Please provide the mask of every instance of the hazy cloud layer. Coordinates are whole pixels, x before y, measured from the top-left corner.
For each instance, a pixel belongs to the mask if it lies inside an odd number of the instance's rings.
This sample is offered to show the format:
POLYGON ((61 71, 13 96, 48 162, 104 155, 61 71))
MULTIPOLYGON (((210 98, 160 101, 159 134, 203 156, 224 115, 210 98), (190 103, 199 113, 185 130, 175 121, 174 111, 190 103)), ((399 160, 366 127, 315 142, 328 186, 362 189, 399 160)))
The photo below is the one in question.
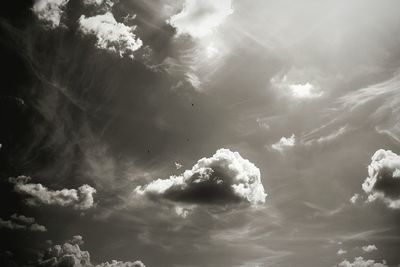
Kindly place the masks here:
POLYGON ((105 14, 89 17, 82 15, 79 19, 79 30, 83 35, 94 36, 96 39, 96 47, 116 54, 121 57, 125 56, 134 57, 134 52, 140 48, 143 44, 142 40, 137 37, 134 32, 135 31, 135 27, 126 26, 125 24, 117 22, 111 12, 106 12, 105 14))
POLYGON ((368 201, 371 202, 378 199, 383 201, 388 207, 395 209, 400 209, 400 156, 389 150, 380 149, 374 153, 371 159, 371 162, 368 167, 368 176, 362 185, 362 188, 368 196, 368 201))
POLYGON ((168 22, 174 27, 176 28, 178 34, 188 34, 194 37, 202 37, 212 32, 212 30, 221 24, 227 17, 233 13, 232 0, 221 0, 217 1, 207 0, 200 1, 192 0, 184 0, 183 8, 181 12, 171 17, 168 22))
POLYGON ((110 262, 101 263, 96 265, 91 263, 90 252, 81 250, 79 245, 75 243, 69 243, 67 242, 62 245, 55 245, 49 248, 44 255, 39 261, 39 266, 44 267, 62 267, 66 266, 71 267, 146 267, 141 261, 127 262, 118 261, 114 260, 110 262))
POLYGON ((388 266, 385 261, 382 261, 382 263, 376 262, 375 261, 370 259, 366 260, 365 261, 363 257, 356 257, 353 262, 351 262, 347 260, 342 261, 338 266, 341 267, 388 267, 388 266))
POLYGON ((191 169, 178 176, 172 176, 168 179, 158 179, 144 186, 140 186, 135 189, 135 192, 140 195, 146 195, 150 197, 162 197, 171 200, 199 204, 218 204, 237 203, 243 201, 255 205, 264 203, 266 195, 260 178, 260 171, 254 164, 247 160, 242 158, 238 152, 233 152, 228 149, 219 149, 212 157, 200 159, 191 169))
POLYGON ((16 192, 30 196, 31 197, 27 199, 27 203, 34 206, 43 204, 46 205, 71 206, 75 209, 80 210, 85 210, 94 207, 94 201, 93 194, 96 193, 96 189, 86 184, 81 186, 77 189, 71 189, 53 190, 49 189, 41 184, 29 183, 32 178, 24 176, 20 176, 16 178, 10 178, 10 182, 14 183, 14 189, 16 192))
POLYGON ((68 4, 69 0, 36 0, 32 8, 33 11, 39 19, 46 23, 50 28, 55 28, 59 26, 60 24, 61 18, 63 14, 65 6, 68 4))
POLYGON ((32 217, 27 217, 23 215, 14 214, 10 216, 10 220, 4 220, 0 217, 0 228, 4 228, 12 230, 28 230, 32 231, 43 232, 47 231, 46 227, 35 222, 35 219, 32 217))

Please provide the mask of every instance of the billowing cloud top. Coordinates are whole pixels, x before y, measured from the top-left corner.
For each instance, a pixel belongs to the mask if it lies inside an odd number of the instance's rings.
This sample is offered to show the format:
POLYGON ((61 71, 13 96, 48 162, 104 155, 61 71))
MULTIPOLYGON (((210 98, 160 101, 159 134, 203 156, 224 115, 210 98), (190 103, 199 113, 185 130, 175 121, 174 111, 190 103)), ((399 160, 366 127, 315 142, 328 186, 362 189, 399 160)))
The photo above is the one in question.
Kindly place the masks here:
POLYGON ((96 44, 97 48, 109 51, 110 52, 115 53, 122 57, 126 55, 133 58, 133 53, 141 47, 143 43, 134 33, 135 27, 129 27, 122 23, 117 22, 111 12, 106 12, 105 14, 89 17, 82 15, 79 19, 79 29, 82 34, 96 37, 96 44))
POLYGON ((59 26, 60 25, 61 17, 62 16, 64 7, 68 4, 69 0, 36 0, 34 4, 32 9, 39 19, 46 23, 50 28, 55 28, 59 26))
POLYGON ((34 205, 43 204, 48 205, 71 206, 76 209, 81 210, 92 208, 94 205, 94 201, 93 194, 96 193, 96 189, 86 184, 81 186, 77 189, 73 189, 51 190, 39 183, 38 184, 30 183, 31 178, 24 176, 20 176, 16 178, 10 178, 10 182, 15 183, 14 188, 16 192, 26 194, 31 197, 27 201, 30 205, 34 205))
POLYGON ((209 0, 204 0, 200 1, 196 0, 187 0, 184 2, 184 6, 181 12, 171 17, 168 22, 177 29, 178 34, 188 34, 194 37, 202 37, 210 33, 213 29, 221 24, 229 15, 233 13, 232 4, 232 0, 221 0, 217 1, 209 0))
POLYGON ((388 266, 384 260, 382 263, 376 262, 373 260, 364 260, 364 258, 362 257, 356 257, 353 262, 351 262, 347 260, 342 261, 338 266, 341 267, 388 267, 388 266))
POLYGON ((141 261, 130 262, 126 262, 118 261, 114 260, 110 262, 101 263, 97 265, 92 264, 90 258, 90 252, 81 250, 78 244, 74 244, 67 242, 62 245, 55 245, 47 250, 42 259, 39 260, 39 266, 44 267, 59 267, 63 266, 80 267, 146 267, 141 261))
POLYGON ((260 170, 252 163, 246 159, 243 159, 238 152, 233 152, 228 149, 219 149, 212 157, 200 159, 191 169, 178 176, 172 176, 168 179, 158 179, 144 186, 140 186, 135 189, 135 192, 140 195, 146 195, 150 197, 163 197, 171 200, 199 204, 222 204, 240 202, 244 201, 254 205, 265 202, 266 193, 260 179, 260 170))
POLYGON ((395 209, 400 209, 400 156, 389 150, 380 149, 374 153, 371 159, 371 163, 368 167, 368 176, 362 185, 362 189, 368 194, 368 201, 371 202, 377 199, 381 199, 388 207, 395 209))

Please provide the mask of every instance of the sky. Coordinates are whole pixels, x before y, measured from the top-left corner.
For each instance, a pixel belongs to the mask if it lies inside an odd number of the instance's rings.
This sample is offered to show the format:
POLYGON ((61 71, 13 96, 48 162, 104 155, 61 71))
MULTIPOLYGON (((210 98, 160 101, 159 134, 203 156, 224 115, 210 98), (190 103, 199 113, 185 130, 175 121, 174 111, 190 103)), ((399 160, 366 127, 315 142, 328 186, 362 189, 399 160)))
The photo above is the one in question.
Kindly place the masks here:
POLYGON ((22 0, 3 3, 0 13, 0 51, 1 55, 0 130, 0 266, 85 267, 232 267, 299 266, 384 267, 400 265, 400 21, 398 0, 279 0, 22 0))

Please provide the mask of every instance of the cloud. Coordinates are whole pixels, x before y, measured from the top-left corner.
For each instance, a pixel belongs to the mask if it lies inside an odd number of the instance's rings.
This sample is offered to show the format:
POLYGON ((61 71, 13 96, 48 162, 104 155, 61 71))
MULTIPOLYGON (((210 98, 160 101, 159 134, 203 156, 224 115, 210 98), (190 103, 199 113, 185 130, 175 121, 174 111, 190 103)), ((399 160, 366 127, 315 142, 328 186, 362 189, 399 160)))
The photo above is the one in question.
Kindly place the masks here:
POLYGON ((141 261, 129 262, 125 262, 113 260, 114 261, 98 264, 100 265, 96 265, 96 267, 145 267, 145 266, 141 261))
POLYGON ((400 143, 400 71, 397 71, 392 78, 386 81, 348 93, 339 99, 342 106, 340 110, 341 114, 350 114, 351 118, 355 117, 364 121, 367 119, 370 123, 374 125, 377 132, 388 135, 400 143))
POLYGON ((174 162, 175 166, 177 170, 181 169, 183 166, 183 165, 177 162, 174 162))
POLYGON ((60 267, 64 266, 77 267, 146 267, 141 261, 129 262, 125 262, 113 260, 110 262, 101 263, 97 265, 92 264, 90 258, 90 253, 87 251, 82 251, 78 244, 72 244, 67 241, 67 242, 62 245, 55 245, 49 248, 44 255, 39 261, 39 267, 60 267))
POLYGON ((362 250, 365 252, 369 253, 378 249, 377 248, 376 246, 372 244, 373 245, 367 245, 362 247, 362 250))
POLYGON ((357 194, 355 194, 350 198, 350 202, 353 204, 355 204, 359 198, 359 194, 355 193, 357 194))
POLYGON ((19 193, 25 194, 31 197, 27 199, 27 203, 34 206, 41 204, 50 205, 67 206, 71 206, 75 209, 80 210, 85 210, 94 207, 94 201, 93 194, 96 193, 96 189, 86 184, 81 186, 77 189, 73 189, 51 190, 39 183, 38 184, 30 183, 31 178, 26 176, 20 176, 16 178, 11 178, 8 180, 14 184, 14 190, 19 193))
POLYGON ((167 179, 158 179, 144 186, 139 186, 133 191, 139 195, 145 195, 151 198, 158 198, 160 197, 175 201, 198 204, 221 204, 245 202, 255 205, 264 203, 266 195, 260 179, 260 171, 254 164, 247 160, 242 158, 238 152, 233 152, 228 149, 219 149, 212 157, 200 159, 191 169, 178 176, 172 176, 167 179))
POLYGON ((63 14, 63 10, 67 4, 68 4, 69 0, 36 0, 32 8, 33 12, 35 13, 38 18, 51 28, 55 28, 59 26, 60 24, 61 18, 63 14))
POLYGON ((309 82, 302 83, 298 83, 291 81, 286 75, 281 78, 279 77, 273 77, 270 81, 273 87, 277 89, 282 93, 287 94, 292 97, 298 99, 309 99, 321 97, 323 93, 313 84, 309 82))
POLYGON ((340 248, 337 253, 338 255, 342 255, 347 253, 347 250, 344 250, 340 248))
POLYGON ((110 0, 84 0, 82 1, 84 5, 91 6, 102 6, 100 5, 105 4, 111 7, 113 4, 114 3, 110 0))
POLYGON ((281 152, 289 148, 294 146, 296 142, 296 138, 294 134, 293 134, 289 137, 283 137, 276 143, 271 145, 272 149, 273 149, 281 152))
POLYGON ((363 257, 356 257, 353 262, 350 262, 347 260, 342 261, 338 266, 341 267, 388 267, 388 266, 385 261, 382 261, 382 263, 376 262, 373 260, 364 260, 363 257))
POLYGON ((28 230, 36 232, 43 232, 47 231, 46 227, 42 225, 36 223, 34 218, 32 217, 27 217, 23 215, 20 215, 14 214, 10 216, 10 220, 4 220, 0 217, 0 228, 4 228, 12 230, 28 230))
POLYGON ((378 149, 371 158, 371 162, 368 167, 368 176, 362 185, 362 188, 368 196, 368 203, 378 199, 382 200, 388 207, 395 209, 400 209, 400 156, 389 150, 378 149))
POLYGON ((78 245, 80 246, 84 244, 83 237, 80 235, 74 235, 72 239, 67 241, 67 243, 69 243, 73 245, 77 244, 78 245))
POLYGON ((178 35, 187 34, 193 37, 203 37, 209 34, 224 21, 227 17, 233 13, 232 0, 221 0, 217 1, 209 0, 185 0, 182 11, 181 12, 171 17, 168 21, 170 25, 176 28, 178 35))
POLYGON ((79 25, 79 30, 83 35, 94 36, 96 39, 96 47, 119 55, 120 57, 127 56, 133 58, 134 54, 143 44, 141 39, 136 37, 135 32, 135 27, 126 26, 125 24, 117 22, 111 12, 106 12, 105 14, 89 17, 81 16, 78 21, 79 25))

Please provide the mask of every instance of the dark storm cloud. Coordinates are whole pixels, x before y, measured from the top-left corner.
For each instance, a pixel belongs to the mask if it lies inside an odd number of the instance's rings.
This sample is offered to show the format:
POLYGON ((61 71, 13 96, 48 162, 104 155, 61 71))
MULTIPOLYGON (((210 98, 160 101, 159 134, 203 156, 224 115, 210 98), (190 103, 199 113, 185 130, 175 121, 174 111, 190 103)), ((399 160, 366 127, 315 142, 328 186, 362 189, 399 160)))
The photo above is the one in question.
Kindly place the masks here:
POLYGON ((187 170, 182 174, 178 176, 172 176, 168 179, 158 179, 144 186, 140 186, 135 189, 135 193, 139 195, 146 195, 150 197, 161 197, 175 201, 197 204, 225 204, 242 202, 246 202, 255 205, 264 203, 266 195, 261 181, 259 169, 251 162, 242 158, 238 152, 233 152, 228 149, 220 149, 211 158, 202 158, 193 166, 191 170, 187 170))
POLYGON ((65 266, 74 267, 146 267, 141 261, 125 262, 113 260, 111 262, 107 262, 96 264, 91 263, 90 254, 88 251, 82 251, 78 243, 72 242, 73 243, 67 242, 62 245, 55 245, 51 247, 45 252, 43 257, 38 261, 38 266, 45 267, 61 267, 65 266))
POLYGON ((380 149, 374 153, 371 159, 371 162, 368 167, 368 176, 362 185, 362 188, 368 196, 368 203, 378 199, 384 202, 389 207, 393 209, 400 209, 400 156, 389 150, 380 149))
POLYGON ((4 220, 0 217, 0 228, 4 228, 12 230, 25 230, 43 232, 47 231, 46 227, 35 222, 35 218, 31 217, 27 217, 23 215, 22 215, 15 214, 11 215, 10 220, 4 220))
POLYGON ((35 205, 50 205, 67 206, 71 206, 75 209, 80 210, 85 210, 91 208, 95 205, 93 195, 97 190, 86 184, 81 186, 77 189, 71 189, 51 190, 39 183, 29 183, 31 177, 21 176, 9 179, 11 183, 14 183, 14 189, 16 192, 30 196, 31 197, 26 200, 29 205, 37 206, 35 205))

